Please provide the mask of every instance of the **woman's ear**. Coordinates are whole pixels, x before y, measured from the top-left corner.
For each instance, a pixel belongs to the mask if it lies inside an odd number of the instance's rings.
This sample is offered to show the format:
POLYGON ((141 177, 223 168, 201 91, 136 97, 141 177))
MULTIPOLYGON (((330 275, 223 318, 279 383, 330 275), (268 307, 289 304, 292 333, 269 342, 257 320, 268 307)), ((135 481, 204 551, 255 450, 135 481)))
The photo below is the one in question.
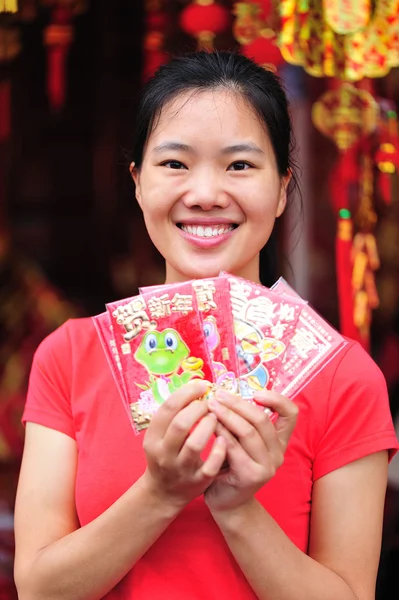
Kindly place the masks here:
POLYGON ((277 208, 276 217, 280 217, 284 211, 287 203, 287 192, 288 186, 292 177, 292 173, 290 169, 287 174, 281 180, 281 185, 280 196, 277 208))
POLYGON ((140 207, 141 207, 141 193, 140 178, 140 174, 134 162, 131 162, 129 169, 130 173, 135 185, 135 193, 137 201, 140 207))

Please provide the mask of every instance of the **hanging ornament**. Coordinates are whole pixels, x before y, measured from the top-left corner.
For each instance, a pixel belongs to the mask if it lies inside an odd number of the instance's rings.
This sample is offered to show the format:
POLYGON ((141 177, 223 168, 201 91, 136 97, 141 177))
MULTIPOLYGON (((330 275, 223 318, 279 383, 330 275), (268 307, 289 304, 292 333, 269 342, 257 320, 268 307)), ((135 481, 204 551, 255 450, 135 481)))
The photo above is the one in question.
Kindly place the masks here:
POLYGON ((368 0, 354 0, 350 3, 345 0, 316 0, 312 2, 289 0, 283 0, 277 4, 281 22, 278 42, 283 56, 290 63, 303 66, 310 75, 318 77, 334 77, 347 81, 359 81, 363 78, 381 77, 387 74, 392 67, 399 65, 399 0, 382 0, 372 3, 368 0))
POLYGON ((377 185, 383 202, 387 205, 391 204, 392 198, 392 186, 393 178, 399 171, 399 140, 397 114, 391 104, 384 113, 384 106, 388 102, 383 100, 380 104, 382 113, 385 117, 380 120, 380 134, 374 158, 378 173, 377 180, 377 185))
POLYGON ((47 81, 47 89, 50 106, 53 111, 58 111, 63 107, 66 96, 66 77, 67 59, 70 45, 72 44, 73 38, 72 15, 71 8, 67 6, 58 6, 53 9, 50 23, 46 28, 44 35, 44 42, 48 50, 47 81))
POLYGON ((11 98, 12 88, 11 81, 8 75, 7 68, 10 63, 18 56, 21 50, 20 36, 19 29, 11 24, 0 24, 0 143, 9 139, 11 131, 11 98))
POLYGON ((336 240, 335 248, 336 256, 336 267, 339 316, 340 329, 343 334, 352 339, 356 340, 358 337, 358 332, 354 320, 354 295, 352 289, 352 257, 353 235, 353 225, 352 216, 350 210, 346 208, 342 208, 337 212, 338 216, 336 240))
POLYGON ((365 27, 369 21, 371 13, 371 6, 370 0, 352 0, 349 2, 346 0, 324 0, 323 7, 326 21, 331 28, 335 33, 344 35, 351 34, 365 27))
POLYGON ((233 33, 236 39, 241 45, 241 53, 254 60, 264 68, 275 71, 284 61, 280 51, 277 45, 277 36, 272 26, 274 14, 272 8, 272 3, 268 0, 256 0, 244 2, 236 2, 233 7, 233 13, 236 17, 233 26, 233 33))
POLYGON ((348 82, 335 89, 325 92, 312 108, 312 120, 317 129, 335 142, 340 151, 346 151, 361 138, 370 134, 376 128, 379 111, 378 105, 374 98, 367 90, 359 89, 348 82))
POLYGON ((213 49, 216 36, 226 31, 231 21, 231 15, 228 9, 213 0, 194 0, 180 12, 180 27, 187 33, 196 38, 198 49, 209 50, 213 49))
POLYGON ((244 55, 256 61, 260 65, 266 69, 276 71, 280 65, 284 63, 284 60, 279 49, 275 43, 276 37, 275 33, 270 29, 264 28, 260 33, 260 35, 255 40, 248 44, 243 45, 241 50, 244 55))
POLYGON ((165 39, 165 33, 169 26, 169 20, 168 16, 163 8, 163 3, 160 1, 149 0, 145 5, 146 15, 145 21, 146 25, 146 32, 144 36, 144 41, 143 46, 144 50, 143 65, 143 78, 145 82, 153 75, 160 66, 168 61, 168 54, 164 51, 165 39))
POLYGON ((44 6, 51 8, 51 17, 50 22, 44 32, 44 43, 47 48, 47 89, 50 107, 55 112, 61 110, 65 102, 66 97, 67 61, 70 47, 74 38, 73 17, 77 15, 82 14, 87 7, 85 0, 40 0, 44 6))
POLYGON ((236 2, 233 7, 233 15, 236 17, 233 24, 233 34, 236 40, 242 45, 251 44, 260 34, 262 28, 261 13, 260 7, 257 3, 247 2, 236 2))
POLYGON ((18 4, 17 0, 0 0, 0 13, 16 13, 18 10, 18 4))

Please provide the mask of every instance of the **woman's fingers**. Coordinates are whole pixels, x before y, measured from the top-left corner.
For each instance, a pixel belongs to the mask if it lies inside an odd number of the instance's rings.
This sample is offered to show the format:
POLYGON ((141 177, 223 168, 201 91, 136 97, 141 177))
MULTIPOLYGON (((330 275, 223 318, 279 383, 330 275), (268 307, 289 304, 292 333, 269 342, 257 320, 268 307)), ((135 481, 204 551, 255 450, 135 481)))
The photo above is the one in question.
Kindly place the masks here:
POLYGON ((255 392, 254 400, 258 403, 270 409, 278 414, 278 417, 273 422, 280 441, 283 445, 285 450, 292 433, 295 427, 299 411, 297 406, 293 401, 277 392, 270 390, 265 390, 260 392, 255 392))
POLYGON ((218 436, 215 441, 207 458, 204 462, 200 470, 201 475, 211 480, 217 476, 219 472, 222 467, 227 455, 227 446, 225 438, 222 436, 218 436))
POLYGON ((238 439, 246 453, 256 462, 261 463, 265 461, 265 457, 267 452, 273 453, 278 463, 282 462, 282 455, 280 445, 273 426, 268 416, 260 409, 241 398, 229 394, 223 395, 220 392, 215 399, 208 402, 209 407, 215 414, 219 422, 238 439))
POLYGON ((181 409, 171 420, 162 440, 163 451, 177 456, 182 449, 194 427, 202 420, 208 413, 208 407, 206 401, 196 399, 191 401, 188 405, 181 409))
POLYGON ((201 398, 209 390, 209 383, 197 379, 190 382, 172 394, 159 408, 152 418, 151 423, 146 433, 146 437, 148 445, 156 441, 160 438, 163 438, 173 418, 185 407, 195 400, 201 398))
POLYGON ((202 418, 191 432, 185 441, 179 455, 179 463, 183 466, 189 465, 198 460, 202 451, 204 450, 215 430, 217 422, 216 416, 212 413, 209 413, 202 418))

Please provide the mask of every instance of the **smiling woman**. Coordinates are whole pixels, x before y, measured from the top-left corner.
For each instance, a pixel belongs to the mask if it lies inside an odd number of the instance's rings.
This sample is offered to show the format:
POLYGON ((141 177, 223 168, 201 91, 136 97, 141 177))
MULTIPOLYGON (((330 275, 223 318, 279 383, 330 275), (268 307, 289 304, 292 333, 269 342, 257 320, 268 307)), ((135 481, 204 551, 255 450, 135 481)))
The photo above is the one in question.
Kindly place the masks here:
MULTIPOLYGON (((257 406, 220 390, 214 399, 200 400, 208 387, 199 379, 184 384, 161 404, 145 433, 134 436, 91 318, 71 320, 44 341, 36 352, 25 411, 26 439, 16 507, 16 579, 20 599, 106 600, 208 600, 373 600, 379 555, 388 459, 398 448, 391 418, 384 379, 376 365, 357 343, 349 342, 293 401, 273 391, 258 392, 254 399, 279 415, 273 421, 257 406)), ((277 77, 244 57, 231 53, 197 53, 175 60, 161 68, 145 90, 138 115, 137 138, 130 170, 149 234, 166 261, 167 283, 217 275, 222 269, 259 283, 260 255, 286 205, 289 187, 296 180, 290 157, 291 131, 287 100, 277 77)), ((183 358, 188 350, 173 331, 147 332, 141 361, 156 360, 157 373, 170 372, 170 353, 153 354, 155 348, 173 349, 183 358)))

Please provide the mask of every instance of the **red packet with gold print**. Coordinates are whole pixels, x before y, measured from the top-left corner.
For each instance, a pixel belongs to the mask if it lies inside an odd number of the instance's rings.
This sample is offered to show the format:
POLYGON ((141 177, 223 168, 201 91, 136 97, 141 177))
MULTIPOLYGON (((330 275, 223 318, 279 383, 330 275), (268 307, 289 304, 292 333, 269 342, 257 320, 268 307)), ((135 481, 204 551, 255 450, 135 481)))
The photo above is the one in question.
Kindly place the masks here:
POLYGON ((114 331, 116 345, 119 354, 129 407, 135 429, 139 431, 148 427, 151 417, 170 394, 192 379, 197 377, 213 382, 213 376, 209 354, 203 333, 202 325, 191 283, 183 283, 172 286, 158 286, 133 298, 107 304, 107 310, 110 316, 114 331))
POLYGON ((209 350, 215 385, 234 393, 238 391, 238 362, 235 345, 233 318, 230 301, 229 286, 227 279, 219 277, 196 280, 192 281, 192 285, 195 292, 199 311, 202 317, 202 322, 205 339, 209 350))
MULTIPOLYGON (((238 368, 238 362, 235 347, 235 341, 229 291, 229 285, 226 279, 219 277, 194 280, 190 282, 195 294, 199 313, 201 318, 204 336, 209 352, 213 374, 213 380, 216 385, 234 393, 238 391, 238 382, 237 378, 238 368)), ((181 284, 168 284, 163 285, 144 287, 140 288, 140 293, 144 293, 149 291, 174 289, 181 284)))
POLYGON ((265 287, 228 274, 223 272, 222 277, 228 279, 236 342, 236 349, 239 361, 240 393, 245 398, 252 398, 256 391, 263 389, 276 389, 280 391, 277 377, 285 358, 286 351, 291 339, 295 332, 299 317, 304 306, 304 302, 297 301, 290 297, 284 297, 271 291, 265 287))
MULTIPOLYGON (((279 372, 275 383, 281 393, 292 398, 301 391, 310 380, 340 351, 347 345, 347 340, 325 320, 311 307, 305 303, 294 332, 286 351, 282 367, 279 372)), ((282 277, 271 287, 276 293, 296 299, 301 298, 282 277)))

